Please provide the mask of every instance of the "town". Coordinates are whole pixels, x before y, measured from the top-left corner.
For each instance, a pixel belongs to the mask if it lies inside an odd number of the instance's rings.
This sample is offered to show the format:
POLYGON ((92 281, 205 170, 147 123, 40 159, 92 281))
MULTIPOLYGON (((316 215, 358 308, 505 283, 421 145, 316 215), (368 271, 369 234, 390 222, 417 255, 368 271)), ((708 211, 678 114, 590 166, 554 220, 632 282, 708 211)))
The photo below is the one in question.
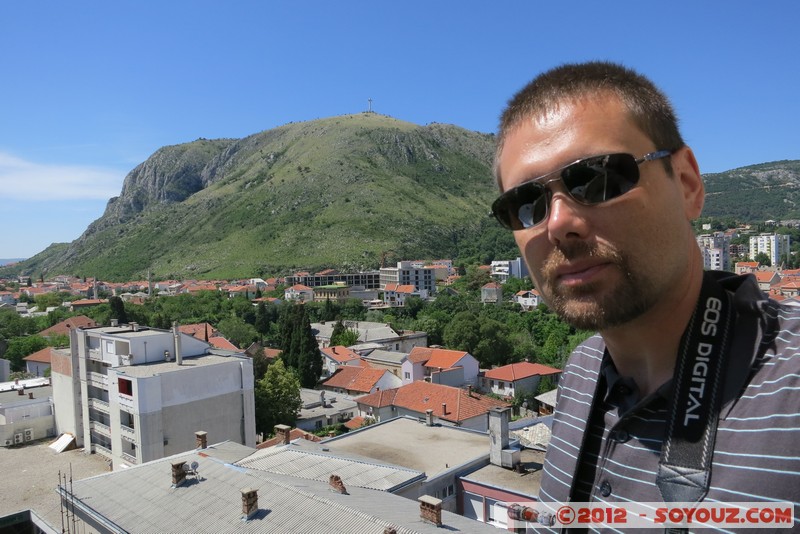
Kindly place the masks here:
MULTIPOLYGON (((550 314, 527 278, 526 265, 518 258, 458 270, 450 260, 404 261, 369 272, 297 272, 278 278, 227 281, 181 280, 114 282, 64 276, 0 280, 0 355, 0 446, 15 450, 46 443, 48 456, 80 454, 98 458, 97 476, 68 482, 53 475, 49 506, 16 514, 12 521, 32 523, 43 532, 68 531, 270 530, 270 526, 291 524, 294 531, 323 526, 334 532, 355 520, 363 522, 363 530, 434 532, 440 526, 475 532, 514 528, 515 503, 536 501, 561 368, 572 347, 593 333, 573 331, 550 314)), ((786 234, 749 235, 749 246, 730 244, 736 230, 698 235, 706 268, 752 273, 771 298, 795 304, 800 293, 800 271, 783 268, 792 243, 786 234)))

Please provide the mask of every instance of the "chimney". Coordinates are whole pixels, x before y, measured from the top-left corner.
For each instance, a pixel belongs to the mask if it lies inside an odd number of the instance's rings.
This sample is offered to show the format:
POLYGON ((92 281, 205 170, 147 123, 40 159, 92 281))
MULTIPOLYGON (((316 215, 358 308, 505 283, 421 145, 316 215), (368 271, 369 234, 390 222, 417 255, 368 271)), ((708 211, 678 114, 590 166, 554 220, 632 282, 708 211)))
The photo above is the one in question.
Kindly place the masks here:
POLYGON ((274 429, 276 436, 280 439, 279 443, 287 446, 290 442, 290 437, 291 427, 287 425, 283 424, 274 425, 274 429))
POLYGON ((391 526, 387 526, 384 530, 384 534, 397 534, 397 532, 396 528, 391 526))
POLYGON ((129 325, 135 333, 139 331, 139 327, 138 323, 134 322, 130 322, 129 325))
POLYGON ((326 407, 325 396, 325 391, 320 391, 320 402, 322 406, 322 407, 326 407))
POLYGON ((33 392, 29 392, 29 399, 34 399, 34 394, 33 392))
POLYGON ((120 324, 119 323, 118 319, 111 319, 110 322, 111 327, 116 327, 120 324))
POLYGON ((172 469, 172 487, 174 488, 178 487, 185 481, 186 477, 186 473, 184 469, 185 461, 176 461, 171 463, 172 469))
POLYGON ((432 409, 428 409, 427 411, 426 409, 426 425, 429 426, 433 426, 433 411, 432 409))
POLYGON ((443 415, 447 415, 447 405, 446 403, 442 403, 442 411, 443 415))
POLYGON ((177 322, 173 322, 173 327, 174 347, 175 357, 177 365, 182 365, 181 342, 181 337, 177 322))
POLYGON ((501 467, 514 468, 520 459, 520 450, 517 448, 509 449, 509 422, 510 408, 506 407, 504 408, 494 407, 489 412, 490 457, 490 463, 501 467))
POLYGON ((467 388, 467 392, 469 397, 472 397, 472 393, 473 393, 472 389, 472 385, 468 385, 467 388))
POLYGON ((240 489, 242 501, 242 508, 243 520, 250 520, 258 511, 258 496, 257 489, 248 488, 240 489))
POLYGON ((333 491, 337 492, 341 494, 348 495, 348 493, 343 483, 342 479, 338 475, 332 474, 329 478, 329 483, 333 491))
POLYGON ((195 431, 196 441, 196 448, 203 449, 207 448, 207 432, 203 431, 195 431))
POLYGON ((438 527, 442 526, 441 514, 442 506, 442 500, 427 495, 423 495, 417 499, 420 504, 420 518, 423 520, 431 523, 438 527))

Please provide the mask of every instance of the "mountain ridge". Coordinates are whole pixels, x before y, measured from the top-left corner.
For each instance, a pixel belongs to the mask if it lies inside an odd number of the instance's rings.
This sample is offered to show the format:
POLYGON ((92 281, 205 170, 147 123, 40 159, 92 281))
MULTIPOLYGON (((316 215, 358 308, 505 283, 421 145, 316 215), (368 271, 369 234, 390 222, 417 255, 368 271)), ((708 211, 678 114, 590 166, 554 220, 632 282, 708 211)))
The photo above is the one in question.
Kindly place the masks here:
MULTIPOLYGON (((0 272, 50 276, 61 274, 96 276, 113 281, 145 278, 148 273, 164 278, 236 278, 318 268, 375 269, 386 255, 400 259, 452 257, 471 263, 518 256, 512 237, 486 215, 496 194, 492 171, 494 136, 446 124, 417 125, 384 115, 361 113, 287 124, 238 139, 203 139, 162 147, 127 174, 119 196, 110 199, 102 216, 91 223, 80 237, 71 243, 54 244, 35 256, 0 272)), ((707 193, 703 217, 728 217, 742 221, 800 218, 800 160, 783 160, 704 175, 707 193)))

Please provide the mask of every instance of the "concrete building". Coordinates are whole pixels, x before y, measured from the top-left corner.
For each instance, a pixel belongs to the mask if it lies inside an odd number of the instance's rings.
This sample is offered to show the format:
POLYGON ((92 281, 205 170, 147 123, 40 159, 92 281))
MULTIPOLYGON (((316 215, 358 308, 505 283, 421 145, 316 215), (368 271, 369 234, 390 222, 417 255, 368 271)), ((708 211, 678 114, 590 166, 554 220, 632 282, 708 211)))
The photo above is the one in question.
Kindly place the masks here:
POLYGON ((490 265, 490 275, 496 280, 501 283, 505 283, 510 278, 525 278, 528 274, 527 266, 520 256, 513 260, 500 260, 492 261, 490 265))
POLYGON ((755 259, 756 255, 760 253, 766 254, 769 259, 772 266, 778 266, 785 262, 790 253, 790 235, 766 234, 759 234, 761 235, 749 237, 749 242, 750 258, 755 259))
POLYGON ((0 445, 5 447, 24 444, 32 441, 56 436, 55 421, 53 409, 52 388, 46 385, 47 381, 40 379, 32 379, 0 384, 0 445))
MULTIPOLYGON (((357 331, 359 344, 371 344, 375 348, 404 352, 410 352, 415 346, 427 346, 427 336, 426 332, 406 331, 398 332, 386 323, 381 323, 362 321, 344 321, 345 328, 357 331)), ((330 346, 330 340, 336 321, 331 321, 311 324, 312 331, 320 347, 324 348, 330 346)), ((354 345, 352 350, 358 350, 354 345)))
POLYGON ((267 449, 256 451, 228 442, 186 452, 141 466, 89 478, 57 487, 62 501, 75 514, 79 530, 104 533, 129 532, 312 532, 360 534, 468 532, 475 534, 497 532, 495 528, 448 511, 441 499, 425 495, 415 501, 388 491, 398 484, 394 480, 415 475, 406 469, 367 465, 357 461, 337 461, 328 453, 297 455, 300 460, 305 460, 305 472, 301 472, 301 462, 284 462, 294 445, 280 447, 288 451, 267 449), (283 467, 277 466, 273 459, 283 463, 283 467))
POLYGON ((397 263, 397 267, 382 267, 380 270, 380 288, 385 289, 387 285, 392 284, 401 286, 406 285, 412 285, 419 291, 426 291, 428 295, 434 295, 436 291, 436 283, 435 268, 428 266, 422 266, 410 261, 402 261, 397 263))
POLYGON ((508 398, 512 398, 519 393, 534 393, 538 388, 542 376, 550 376, 554 381, 553 386, 557 385, 557 379, 562 370, 536 363, 520 362, 499 367, 486 371, 481 379, 481 387, 482 391, 508 398))
POLYGON ((345 422, 357 414, 357 405, 355 401, 343 395, 324 391, 301 388, 302 407, 295 423, 297 428, 309 431, 318 430, 323 427, 345 422))
POLYGON ((136 465, 193 448, 193 432, 200 430, 220 439, 234 441, 249 446, 255 446, 254 380, 251 359, 242 354, 210 348, 208 343, 177 331, 157 330, 133 324, 72 330, 70 350, 53 350, 51 375, 56 409, 56 422, 59 433, 69 432, 76 436, 78 446, 84 446, 87 452, 99 453, 109 458, 115 467, 136 465))
POLYGON ((716 233, 697 236, 697 242, 702 254, 704 262, 704 269, 709 270, 722 270, 731 271, 730 246, 730 237, 723 232, 714 232, 716 233))

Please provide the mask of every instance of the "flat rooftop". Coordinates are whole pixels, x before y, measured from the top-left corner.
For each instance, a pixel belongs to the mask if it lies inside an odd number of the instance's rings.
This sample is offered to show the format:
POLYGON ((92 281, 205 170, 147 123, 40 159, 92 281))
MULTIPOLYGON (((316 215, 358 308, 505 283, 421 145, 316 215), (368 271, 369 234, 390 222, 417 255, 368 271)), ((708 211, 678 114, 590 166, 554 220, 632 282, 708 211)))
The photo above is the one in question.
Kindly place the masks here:
POLYGON ((229 363, 247 358, 242 356, 234 356, 232 352, 230 356, 208 353, 204 355, 187 357, 182 358, 182 364, 178 365, 176 361, 160 361, 149 363, 115 367, 116 372, 123 373, 128 376, 138 378, 143 378, 165 373, 176 372, 194 368, 211 366, 229 363))
POLYGON ((50 386, 44 386, 40 387, 25 387, 23 395, 19 395, 16 390, 6 390, 0 391, 0 406, 7 407, 19 403, 29 401, 29 394, 32 393, 35 400, 47 399, 47 398, 52 396, 52 392, 53 388, 50 386))
POLYGON ((447 426, 430 426, 411 418, 401 417, 367 427, 323 442, 332 452, 352 454, 411 469, 425 472, 429 478, 453 467, 489 454, 490 440, 488 434, 447 426))
POLYGON ((490 464, 461 478, 465 480, 493 487, 497 487, 534 498, 538 496, 540 488, 545 452, 522 448, 520 458, 523 469, 522 473, 513 470, 490 464))

